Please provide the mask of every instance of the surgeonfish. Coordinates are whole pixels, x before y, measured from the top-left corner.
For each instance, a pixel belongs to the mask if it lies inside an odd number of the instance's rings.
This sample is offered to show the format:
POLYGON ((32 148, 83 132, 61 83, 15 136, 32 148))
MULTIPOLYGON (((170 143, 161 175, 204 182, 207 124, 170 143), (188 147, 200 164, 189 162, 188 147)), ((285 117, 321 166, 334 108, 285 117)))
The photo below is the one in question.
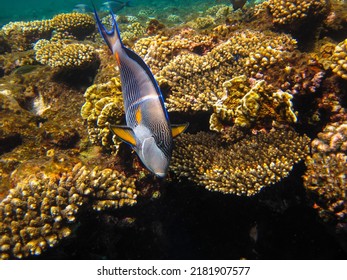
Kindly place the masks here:
POLYGON ((150 69, 140 56, 128 48, 123 45, 115 16, 111 9, 110 11, 112 18, 112 30, 107 30, 101 22, 94 6, 94 13, 99 30, 106 43, 111 50, 115 58, 120 71, 120 74, 126 122, 126 126, 109 126, 114 134, 132 147, 139 157, 146 168, 159 177, 165 177, 167 173, 172 153, 173 143, 173 138, 186 130, 188 123, 180 125, 170 125, 168 114, 164 104, 163 97, 156 81, 150 69))
POLYGON ((234 11, 235 11, 242 8, 242 7, 246 4, 247 0, 230 0, 230 1, 233 6, 234 11))
POLYGON ((83 13, 87 13, 92 11, 91 10, 89 6, 85 4, 76 4, 73 10, 73 12, 83 13))
POLYGON ((130 0, 124 1, 117 0, 115 1, 107 1, 102 4, 101 11, 107 11, 111 10, 115 13, 121 10, 126 7, 132 7, 131 2, 130 0))

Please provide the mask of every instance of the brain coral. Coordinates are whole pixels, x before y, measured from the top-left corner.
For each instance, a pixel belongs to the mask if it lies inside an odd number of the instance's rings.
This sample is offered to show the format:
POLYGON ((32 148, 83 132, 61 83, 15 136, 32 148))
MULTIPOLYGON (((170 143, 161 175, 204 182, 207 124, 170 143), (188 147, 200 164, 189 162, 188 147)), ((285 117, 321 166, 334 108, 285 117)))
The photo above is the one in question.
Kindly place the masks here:
POLYGON ((330 66, 332 69, 334 73, 335 73, 342 78, 347 80, 347 39, 345 39, 345 40, 338 44, 335 49, 331 58, 332 62, 330 66))
POLYGON ((37 42, 34 47, 35 51, 35 57, 38 62, 48 65, 54 68, 59 68, 70 69, 87 67, 96 62, 97 59, 94 47, 90 45, 82 43, 73 43, 66 40, 49 41, 42 39, 37 42))
POLYGON ((81 110, 82 117, 87 121, 89 138, 92 143, 117 151, 120 143, 119 139, 115 137, 112 137, 113 135, 109 128, 109 125, 119 124, 124 114, 121 86, 119 78, 112 78, 109 82, 102 84, 95 84, 89 87, 84 94, 86 101, 81 110))
MULTIPOLYGON (((55 246, 61 239, 70 235, 72 226, 82 205, 88 205, 97 211, 112 208, 116 208, 136 203, 137 191, 134 184, 136 179, 126 178, 124 174, 112 169, 89 169, 80 163, 76 164, 70 171, 62 168, 60 172, 52 172, 46 169, 51 168, 53 163, 45 163, 45 171, 36 162, 32 165, 27 162, 23 168, 32 170, 32 175, 24 177, 19 174, 14 173, 13 177, 16 177, 18 181, 15 188, 11 189, 9 194, 0 204, 0 259, 28 257, 30 255, 38 255, 47 248, 55 246)), ((17 182, 14 178, 12 183, 17 182)))
POLYGON ((266 133, 259 133, 256 135, 249 135, 234 143, 227 144, 223 144, 220 137, 216 134, 201 132, 197 134, 184 134, 179 137, 176 142, 176 147, 173 152, 171 170, 180 178, 187 178, 191 181, 210 190, 233 194, 250 196, 259 192, 261 188, 279 181, 288 175, 294 164, 304 158, 308 152, 309 137, 305 136, 301 136, 290 130, 279 130, 266 133))

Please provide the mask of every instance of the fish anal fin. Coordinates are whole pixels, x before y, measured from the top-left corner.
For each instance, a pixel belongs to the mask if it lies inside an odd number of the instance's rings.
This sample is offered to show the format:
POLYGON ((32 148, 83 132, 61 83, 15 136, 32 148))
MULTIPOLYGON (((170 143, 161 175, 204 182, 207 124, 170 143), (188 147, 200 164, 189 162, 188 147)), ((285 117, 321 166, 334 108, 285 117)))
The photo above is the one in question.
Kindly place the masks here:
POLYGON ((177 137, 179 135, 185 131, 189 125, 189 123, 186 123, 182 124, 173 124, 171 125, 172 135, 173 138, 177 137))
POLYGON ((133 146, 136 146, 136 140, 133 133, 132 129, 126 126, 120 126, 122 125, 116 126, 118 125, 111 126, 110 124, 110 128, 113 133, 123 141, 133 146))

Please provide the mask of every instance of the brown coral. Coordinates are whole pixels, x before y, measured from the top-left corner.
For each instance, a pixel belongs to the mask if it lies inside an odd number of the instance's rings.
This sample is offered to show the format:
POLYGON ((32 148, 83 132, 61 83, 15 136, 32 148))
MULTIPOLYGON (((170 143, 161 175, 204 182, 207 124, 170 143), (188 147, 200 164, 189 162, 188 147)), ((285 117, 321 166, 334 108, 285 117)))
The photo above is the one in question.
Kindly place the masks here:
POLYGON ((87 36, 92 34, 95 30, 95 22, 94 18, 90 15, 82 13, 69 13, 65 14, 59 14, 53 17, 51 21, 52 28, 55 30, 54 39, 73 39, 82 40, 87 36))
POLYGON ((331 58, 332 62, 330 66, 334 73, 335 73, 342 78, 347 80, 347 39, 345 39, 345 40, 338 44, 335 49, 331 58))
POLYGON ((31 168, 33 172, 29 177, 22 175, 20 170, 12 175, 12 180, 18 180, 15 188, 11 189, 10 193, 0 204, 0 259, 28 257, 30 255, 38 255, 47 248, 55 246, 61 239, 71 234, 71 226, 75 223, 77 215, 82 205, 86 204, 99 211, 111 208, 116 208, 136 203, 137 191, 135 187, 133 178, 127 178, 121 173, 115 170, 107 169, 101 170, 97 168, 89 169, 80 163, 76 164, 70 172, 65 164, 55 162, 55 173, 48 169, 52 164, 45 164, 45 168, 34 161, 33 163, 26 163, 24 169, 31 168))
POLYGON ((278 122, 287 122, 289 123, 296 122, 296 116, 293 111, 291 101, 292 97, 289 93, 274 89, 263 80, 252 80, 251 83, 247 82, 246 76, 239 76, 223 83, 224 94, 213 106, 214 113, 211 115, 210 122, 210 129, 221 132, 224 129, 222 123, 229 124, 235 123, 237 126, 248 127, 252 124, 262 121, 266 118, 268 122, 275 120, 278 122))
POLYGON ((221 143, 220 137, 216 134, 201 132, 197 134, 184 134, 177 139, 176 146, 173 155, 171 170, 180 178, 187 178, 191 181, 210 190, 241 195, 253 195, 259 192, 261 188, 279 181, 288 175, 294 164, 304 158, 308 152, 308 146, 309 138, 306 136, 301 136, 290 130, 280 130, 271 132, 248 136, 234 143, 225 145, 221 143))
POLYGON ((315 18, 325 14, 327 11, 328 1, 324 0, 269 0, 268 2, 269 10, 273 17, 273 22, 280 25, 286 25, 288 26, 292 24, 296 25, 304 20, 308 18, 312 20, 315 18))
POLYGON ((95 30, 95 22, 92 16, 80 13, 70 13, 66 14, 60 14, 48 20, 23 22, 11 22, 2 27, 0 31, 0 35, 2 35, 10 47, 12 51, 21 51, 30 49, 32 44, 41 39, 49 39, 53 38, 57 40, 60 39, 74 39, 81 40, 93 34, 95 30))
POLYGON ((347 223, 347 182, 346 178, 347 170, 347 156, 343 153, 333 153, 329 154, 319 153, 315 153, 306 160, 307 171, 304 177, 304 184, 308 191, 308 195, 314 203, 314 208, 318 210, 319 215, 324 221, 329 222, 347 223))
POLYGON ((48 65, 54 68, 59 68, 70 69, 87 67, 95 63, 97 59, 94 47, 88 44, 80 43, 72 43, 66 40, 50 41, 44 40, 40 40, 36 43, 34 48, 36 52, 35 56, 37 61, 43 64, 48 65))
POLYGON ((112 78, 108 83, 100 84, 95 84, 88 88, 84 94, 86 101, 81 110, 81 114, 83 119, 87 120, 89 139, 93 144, 102 145, 103 147, 117 151, 120 143, 119 139, 115 138, 109 128, 109 125, 119 124, 124 114, 121 86, 119 78, 112 78))
MULTIPOLYGON (((236 75, 246 75, 249 77, 257 77, 263 75, 272 65, 283 65, 284 69, 289 52, 296 48, 296 41, 285 35, 265 34, 260 32, 252 31, 243 31, 232 34, 230 39, 220 44, 204 55, 200 56, 193 53, 183 53, 173 58, 161 71, 157 73, 158 81, 160 85, 169 89, 169 94, 167 98, 168 111, 189 111, 210 110, 212 105, 223 95, 223 83, 236 75)), ((147 56, 152 56, 149 52, 147 56)), ((146 60, 150 62, 150 57, 146 60)))
POLYGON ((11 48, 12 51, 22 51, 27 50, 31 48, 31 44, 35 42, 39 39, 46 39, 50 38, 53 28, 50 20, 42 20, 44 21, 16 22, 11 22, 7 24, 2 27, 1 32, 11 48))
POLYGON ((304 176, 304 185, 308 190, 308 195, 313 203, 319 214, 322 219, 330 222, 347 223, 347 182, 346 178, 347 170, 347 120, 342 122, 330 123, 324 128, 322 132, 318 133, 318 137, 312 141, 311 145, 313 154, 306 159, 307 170, 304 176))

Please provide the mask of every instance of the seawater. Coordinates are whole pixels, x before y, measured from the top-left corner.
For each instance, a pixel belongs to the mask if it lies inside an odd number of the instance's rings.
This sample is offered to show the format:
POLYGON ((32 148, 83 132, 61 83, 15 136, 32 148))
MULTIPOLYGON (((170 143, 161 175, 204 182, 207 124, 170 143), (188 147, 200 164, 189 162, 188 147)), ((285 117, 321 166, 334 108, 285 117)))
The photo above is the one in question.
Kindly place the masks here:
MULTIPOLYGON (((51 0, 47 1, 37 0, 23 0, 9 1, 1 0, 0 25, 1 26, 11 21, 24 21, 48 19, 57 14, 72 12, 76 4, 85 4, 92 7, 91 1, 83 1, 75 0, 61 1, 51 0)), ((140 8, 147 8, 151 7, 156 10, 171 8, 177 9, 177 13, 184 12, 199 11, 199 9, 205 8, 209 5, 224 4, 229 4, 231 5, 229 0, 205 0, 203 1, 193 0, 131 0, 132 7, 127 7, 118 12, 121 14, 132 15, 132 12, 136 11, 140 8)), ((93 3, 99 9, 105 1, 103 0, 94 0, 93 3)), ((254 0, 249 2, 255 2, 254 0)))

